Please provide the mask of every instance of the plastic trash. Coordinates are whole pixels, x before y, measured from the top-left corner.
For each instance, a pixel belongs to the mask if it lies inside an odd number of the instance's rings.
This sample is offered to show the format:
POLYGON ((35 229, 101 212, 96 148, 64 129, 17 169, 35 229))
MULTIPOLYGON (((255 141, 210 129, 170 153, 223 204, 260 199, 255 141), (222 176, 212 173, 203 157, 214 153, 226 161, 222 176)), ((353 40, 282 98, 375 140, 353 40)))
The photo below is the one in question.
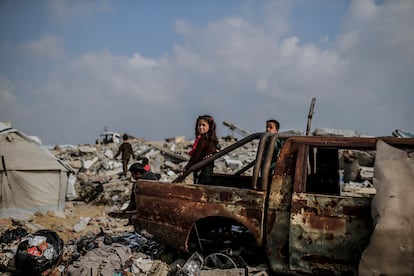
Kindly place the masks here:
POLYGON ((38 246, 46 242, 46 237, 44 236, 33 236, 31 235, 27 237, 28 243, 28 245, 32 247, 34 246, 38 246))
POLYGON ((32 235, 28 235, 18 246, 16 256, 16 270, 23 273, 26 275, 38 275, 57 264, 63 253, 63 241, 56 232, 49 230, 40 230, 32 235))
POLYGON ((202 269, 203 265, 203 257, 198 252, 194 252, 190 258, 189 258, 181 269, 178 274, 181 275, 185 275, 192 276, 199 275, 202 269))

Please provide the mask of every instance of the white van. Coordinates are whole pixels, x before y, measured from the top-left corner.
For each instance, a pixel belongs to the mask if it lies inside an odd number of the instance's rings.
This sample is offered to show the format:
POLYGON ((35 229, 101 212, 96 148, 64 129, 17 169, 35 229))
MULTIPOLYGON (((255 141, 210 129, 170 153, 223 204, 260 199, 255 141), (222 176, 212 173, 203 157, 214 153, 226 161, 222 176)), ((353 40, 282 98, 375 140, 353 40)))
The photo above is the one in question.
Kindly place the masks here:
POLYGON ((118 144, 121 143, 121 137, 119 133, 107 131, 103 131, 105 132, 102 132, 96 142, 96 144, 105 144, 114 143, 118 144))

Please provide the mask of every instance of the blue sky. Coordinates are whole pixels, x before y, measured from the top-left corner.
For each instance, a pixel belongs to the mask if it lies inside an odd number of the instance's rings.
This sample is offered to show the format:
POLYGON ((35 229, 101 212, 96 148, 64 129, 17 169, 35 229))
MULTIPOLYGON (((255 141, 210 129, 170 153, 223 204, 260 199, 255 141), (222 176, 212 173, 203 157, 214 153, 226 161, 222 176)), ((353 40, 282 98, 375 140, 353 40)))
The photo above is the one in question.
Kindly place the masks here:
POLYGON ((188 0, 168 1, 78 1, 58 0, 22 1, 2 0, 0 7, 0 121, 11 121, 15 127, 29 135, 37 136, 46 144, 76 144, 93 143, 105 126, 112 130, 151 140, 159 140, 178 135, 192 139, 194 120, 200 114, 210 114, 215 117, 220 137, 229 134, 229 130, 221 124, 224 119, 252 132, 263 131, 265 119, 276 118, 281 122, 281 130, 305 130, 308 110, 312 97, 317 98, 312 127, 350 129, 366 135, 390 135, 395 128, 414 132, 412 121, 414 114, 414 28, 414 1, 340 1, 322 0, 192 1, 188 0))

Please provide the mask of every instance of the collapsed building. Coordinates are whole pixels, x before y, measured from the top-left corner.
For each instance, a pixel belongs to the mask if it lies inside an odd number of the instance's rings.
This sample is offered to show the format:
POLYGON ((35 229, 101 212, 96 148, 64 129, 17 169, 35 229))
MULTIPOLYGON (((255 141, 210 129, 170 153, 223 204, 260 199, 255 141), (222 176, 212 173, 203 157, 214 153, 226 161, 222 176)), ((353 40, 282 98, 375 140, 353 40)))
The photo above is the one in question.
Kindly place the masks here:
MULTIPOLYGON (((64 161, 71 169, 68 173, 70 178, 74 180, 71 185, 67 185, 66 196, 67 201, 79 201, 122 208, 128 201, 131 192, 132 182, 129 177, 122 177, 122 165, 120 161, 114 159, 114 154, 117 150, 119 145, 115 143, 94 144, 71 146, 56 146, 48 150, 59 159, 64 161)), ((161 175, 161 181, 170 182, 178 177, 189 158, 187 152, 191 149, 192 141, 187 141, 180 136, 167 139, 161 142, 147 141, 141 138, 131 137, 129 140, 138 159, 146 156, 150 161, 152 171, 161 175)), ((109 250, 105 245, 105 241, 109 247, 108 239, 115 241, 124 241, 128 246, 135 245, 134 250, 149 254, 145 256, 135 256, 133 263, 138 267, 135 271, 141 275, 166 275, 172 271, 171 266, 167 267, 163 262, 157 264, 161 274, 154 273, 153 260, 163 248, 146 239, 139 236, 127 237, 121 234, 108 237, 107 233, 99 232, 90 237, 68 243, 64 249, 62 255, 66 256, 70 255, 87 258, 72 248, 80 248, 85 253, 94 249, 109 250), (144 250, 149 247, 157 249, 157 255, 144 250), (69 249, 73 249, 72 253, 67 253, 69 249), (135 246, 139 243, 144 246, 135 246)), ((372 179, 374 173, 360 165, 368 164, 371 168, 373 156, 368 153, 356 152, 345 152, 340 153, 344 181, 351 183, 355 180, 364 180, 363 185, 359 187, 353 186, 344 187, 344 193, 355 194, 364 189, 363 194, 372 194, 372 183, 366 179, 372 179)), ((227 173, 237 171, 254 160, 256 156, 257 144, 252 143, 231 154, 215 161, 215 173, 227 173)), ((193 266, 200 266, 203 261, 198 255, 194 255, 186 261, 181 261, 178 267, 189 269, 193 266)), ((74 231, 82 232, 85 226, 94 221, 90 218, 84 218, 74 227, 74 231)), ((220 144, 223 149, 234 142, 234 137, 220 139, 220 144)), ((225 275, 255 275, 245 272, 248 270, 237 270, 232 274, 225 275)), ((265 276, 267 268, 253 270, 265 276)), ((77 260, 69 258, 65 260, 81 265, 77 260)), ((76 267, 71 267, 72 271, 79 272, 76 267)), ((332 136, 339 136, 344 135, 336 132, 332 136)), ((192 182, 191 177, 187 177, 186 182, 192 182)), ((130 164, 140 161, 131 159, 130 164)), ((326 135, 326 131, 321 131, 322 135, 326 135)), ((125 259, 120 266, 125 266, 125 259)), ((123 249, 128 253, 128 249, 123 249)))

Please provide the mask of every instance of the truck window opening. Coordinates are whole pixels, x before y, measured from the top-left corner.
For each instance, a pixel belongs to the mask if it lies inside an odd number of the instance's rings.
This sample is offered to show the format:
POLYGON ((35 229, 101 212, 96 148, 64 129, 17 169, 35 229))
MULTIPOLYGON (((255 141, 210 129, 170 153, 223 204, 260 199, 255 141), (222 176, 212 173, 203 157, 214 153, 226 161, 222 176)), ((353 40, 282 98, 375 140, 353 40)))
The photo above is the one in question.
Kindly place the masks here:
POLYGON ((345 149, 314 147, 310 147, 309 150, 307 169, 306 192, 311 193, 346 196, 371 197, 376 193, 375 188, 373 188, 373 180, 375 156, 375 150, 345 149))

